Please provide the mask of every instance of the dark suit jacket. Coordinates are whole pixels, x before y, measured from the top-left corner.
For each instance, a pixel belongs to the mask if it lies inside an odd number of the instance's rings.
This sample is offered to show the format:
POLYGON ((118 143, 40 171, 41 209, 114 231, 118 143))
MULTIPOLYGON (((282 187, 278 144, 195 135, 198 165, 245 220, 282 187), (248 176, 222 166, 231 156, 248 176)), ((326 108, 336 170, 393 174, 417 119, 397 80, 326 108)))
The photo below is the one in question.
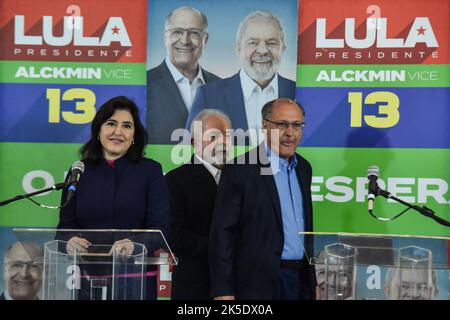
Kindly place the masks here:
POLYGON ((166 175, 169 186, 171 201, 171 220, 172 236, 170 241, 172 249, 177 257, 179 264, 175 266, 172 275, 172 299, 210 299, 210 290, 208 252, 208 238, 217 187, 214 178, 202 164, 194 164, 191 158, 191 162, 173 170, 166 175))
MULTIPOLYGON (((85 169, 77 185, 77 191, 68 205, 60 210, 58 229, 160 229, 165 237, 169 237, 170 214, 169 193, 166 180, 163 174, 161 165, 155 161, 145 158, 136 163, 123 156, 115 161, 115 168, 111 168, 103 158, 97 166, 85 162, 85 169)), ((62 195, 62 203, 64 203, 67 195, 66 188, 62 195)), ((94 239, 87 239, 94 243, 94 239)), ((119 239, 110 239, 114 241, 119 239)))
MULTIPOLYGON (((194 117, 201 111, 206 108, 210 108, 219 109, 230 117, 234 129, 240 128, 244 130, 248 130, 248 125, 246 115, 244 98, 240 80, 239 72, 232 77, 216 81, 212 83, 200 87, 197 91, 186 125, 186 129, 190 130, 191 123, 194 117)), ((296 87, 294 82, 279 75, 278 76, 279 97, 295 99, 295 91, 296 87)))
MULTIPOLYGON (((147 72, 147 117, 146 121, 149 138, 149 143, 154 144, 175 144, 179 142, 171 142, 171 135, 174 130, 180 128, 184 128, 188 116, 188 112, 181 95, 175 82, 164 60, 160 65, 152 69, 147 72)), ((203 76, 206 83, 221 79, 215 75, 202 69, 203 76)))
MULTIPOLYGON (((103 158, 98 165, 85 163, 85 169, 77 185, 76 193, 68 205, 60 210, 58 229, 159 229, 167 239, 170 235, 170 205, 168 186, 160 164, 150 159, 144 158, 136 163, 123 156, 115 161, 115 168, 110 167, 103 158)), ((129 238, 133 241, 144 244, 150 253, 161 248, 145 234, 139 235, 130 235, 120 232, 113 234, 99 234, 87 232, 88 233, 66 234, 57 233, 57 238, 66 240, 75 235, 83 237, 95 244, 111 244, 118 240, 129 238)), ((88 274, 110 274, 109 268, 102 265, 86 264, 82 271, 88 274)), ((156 298, 156 279, 150 277, 146 284, 145 297, 151 299, 156 298)), ((88 287, 83 284, 79 296, 80 301, 89 297, 88 287)), ((65 202, 67 194, 66 188, 62 195, 61 204, 65 202)), ((119 286, 127 278, 119 278, 119 286)), ((152 266, 148 266, 147 270, 153 270, 152 266)))
MULTIPOLYGON (((259 161, 249 165, 248 158, 255 159, 260 149, 266 159, 265 148, 259 146, 226 166, 222 173, 217 193, 213 219, 210 231, 210 265, 212 293, 213 297, 225 295, 235 295, 237 299, 272 299, 276 290, 281 257, 284 243, 284 235, 280 203, 275 181, 273 175, 261 175, 261 168, 270 171, 270 167, 265 166, 259 161)), ((303 195, 304 218, 306 231, 312 231, 313 226, 312 217, 311 187, 312 172, 310 164, 301 155, 295 154, 299 162, 296 171, 303 195)), ((314 267, 310 266, 301 272, 301 285, 304 297, 314 297, 315 283, 314 267)))

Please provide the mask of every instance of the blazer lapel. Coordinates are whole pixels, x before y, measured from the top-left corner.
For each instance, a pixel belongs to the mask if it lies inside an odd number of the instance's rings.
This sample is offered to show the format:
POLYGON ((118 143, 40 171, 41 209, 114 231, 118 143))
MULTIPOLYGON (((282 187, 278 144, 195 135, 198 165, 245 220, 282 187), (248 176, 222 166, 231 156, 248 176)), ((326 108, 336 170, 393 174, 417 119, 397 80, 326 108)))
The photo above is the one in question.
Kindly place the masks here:
POLYGON ((171 112, 171 116, 178 115, 183 119, 184 123, 188 115, 188 111, 177 86, 164 60, 162 64, 162 69, 161 90, 164 90, 168 92, 171 92, 170 97, 171 101, 170 106, 173 111, 171 112))
POLYGON ((267 157, 265 148, 261 144, 255 149, 258 154, 258 162, 261 175, 266 187, 268 192, 274 209, 274 213, 276 214, 278 225, 282 233, 283 229, 282 220, 280 200, 274 177, 272 173, 271 175, 270 163, 267 157), (263 171, 266 174, 262 174, 263 171))
POLYGON ((200 184, 205 186, 205 190, 209 190, 207 191, 214 197, 217 190, 217 185, 214 178, 211 174, 205 167, 204 165, 200 163, 196 164, 194 162, 194 155, 191 160, 191 165, 193 168, 193 174, 196 180, 197 179, 200 183, 200 184))
POLYGON ((278 74, 278 85, 279 91, 278 96, 281 97, 291 97, 292 95, 292 94, 289 90, 288 86, 285 83, 285 79, 278 74))
POLYGON ((310 218, 310 214, 305 210, 308 210, 308 207, 304 200, 310 197, 310 190, 308 190, 308 182, 303 170, 305 170, 303 167, 302 162, 297 154, 294 155, 298 158, 297 159, 299 164, 296 168, 296 173, 299 183, 300 181, 300 186, 302 194, 303 202, 304 213, 305 231, 311 230, 310 229, 311 223, 310 218))
POLYGON ((228 79, 227 84, 225 88, 225 95, 227 103, 228 114, 230 117, 234 128, 241 128, 245 131, 248 130, 244 99, 243 93, 240 81, 239 73, 228 79))

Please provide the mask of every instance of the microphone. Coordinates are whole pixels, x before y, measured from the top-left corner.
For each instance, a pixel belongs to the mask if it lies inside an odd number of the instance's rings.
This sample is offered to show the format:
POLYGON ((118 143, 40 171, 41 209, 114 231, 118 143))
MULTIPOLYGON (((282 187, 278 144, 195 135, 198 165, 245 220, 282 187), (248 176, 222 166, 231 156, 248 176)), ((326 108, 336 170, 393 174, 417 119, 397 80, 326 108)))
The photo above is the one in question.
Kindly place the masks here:
POLYGON ((377 182, 376 182, 379 176, 379 168, 376 166, 369 166, 368 169, 367 173, 369 182, 368 195, 368 211, 372 213, 373 207, 373 205, 375 198, 378 194, 378 187, 377 182))
POLYGON ((66 185, 68 186, 68 191, 65 203, 62 207, 64 207, 69 203, 71 199, 74 195, 76 191, 76 185, 78 182, 82 173, 84 172, 85 166, 83 162, 78 160, 74 162, 71 168, 71 175, 66 185))

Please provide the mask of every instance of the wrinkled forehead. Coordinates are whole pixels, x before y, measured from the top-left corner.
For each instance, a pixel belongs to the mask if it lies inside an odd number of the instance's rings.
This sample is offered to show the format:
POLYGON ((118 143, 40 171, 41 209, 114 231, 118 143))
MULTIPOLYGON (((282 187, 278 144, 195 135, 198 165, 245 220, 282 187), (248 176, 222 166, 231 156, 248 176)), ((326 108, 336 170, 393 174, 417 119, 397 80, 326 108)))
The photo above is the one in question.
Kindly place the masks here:
POLYGON ((32 261, 36 261, 40 259, 41 257, 41 253, 38 249, 31 246, 27 246, 15 245, 10 251, 5 258, 6 262, 15 261, 27 262, 32 261))
POLYGON ((224 133, 227 129, 231 129, 230 128, 229 124, 226 119, 220 116, 216 115, 210 115, 205 118, 204 118, 202 122, 203 126, 203 130, 213 130, 220 131, 224 133))
POLYGON ((275 39, 281 39, 281 31, 278 26, 274 21, 264 18, 256 18, 258 19, 251 20, 247 23, 243 31, 243 39, 253 38, 270 39, 274 38, 275 39))
POLYGON ((202 29, 204 28, 202 18, 200 14, 194 11, 187 9, 183 9, 174 12, 168 21, 169 28, 191 28, 202 29))
POLYGON ((271 118, 275 120, 296 121, 304 121, 304 116, 301 110, 296 104, 288 102, 278 102, 273 106, 271 114, 271 118))
POLYGON ((401 280, 402 282, 409 283, 427 283, 429 278, 429 270, 422 268, 413 270, 406 268, 402 269, 400 269, 399 276, 400 274, 401 280))

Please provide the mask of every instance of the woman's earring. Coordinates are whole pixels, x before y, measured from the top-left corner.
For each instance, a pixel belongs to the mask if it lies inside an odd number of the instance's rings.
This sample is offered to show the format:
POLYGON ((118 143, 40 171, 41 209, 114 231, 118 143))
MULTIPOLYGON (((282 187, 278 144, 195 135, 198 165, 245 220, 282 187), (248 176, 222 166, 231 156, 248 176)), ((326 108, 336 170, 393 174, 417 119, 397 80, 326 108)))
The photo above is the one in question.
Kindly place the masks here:
POLYGON ((134 139, 132 142, 132 145, 136 144, 135 143, 134 139))

